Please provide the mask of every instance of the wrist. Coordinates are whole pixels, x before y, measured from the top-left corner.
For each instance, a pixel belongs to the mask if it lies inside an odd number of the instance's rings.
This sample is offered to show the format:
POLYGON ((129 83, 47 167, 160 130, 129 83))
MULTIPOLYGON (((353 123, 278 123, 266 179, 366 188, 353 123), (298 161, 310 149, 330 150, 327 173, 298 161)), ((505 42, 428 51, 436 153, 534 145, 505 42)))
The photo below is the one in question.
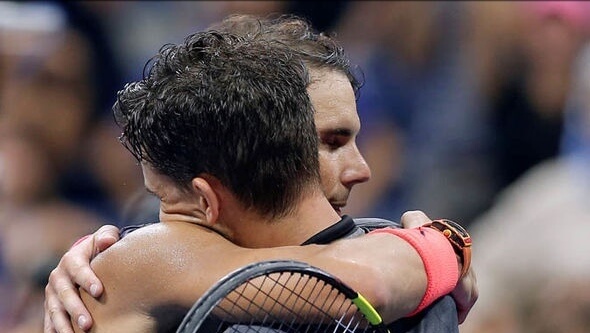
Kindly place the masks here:
POLYGON ((424 225, 423 227, 430 228, 438 231, 445 237, 451 245, 457 256, 460 274, 458 278, 461 278, 467 274, 471 264, 471 249, 472 241, 470 236, 466 230, 459 224, 453 221, 445 219, 438 220, 434 220, 431 222, 424 225))
POLYGON ((437 299, 451 292, 455 287, 458 281, 459 273, 456 255, 446 238, 439 232, 430 228, 419 227, 411 229, 398 229, 386 228, 374 230, 370 233, 389 233, 401 238, 410 244, 417 252, 422 260, 427 278, 427 282, 426 291, 421 300, 417 308, 407 316, 412 316, 421 311, 432 303, 437 299))

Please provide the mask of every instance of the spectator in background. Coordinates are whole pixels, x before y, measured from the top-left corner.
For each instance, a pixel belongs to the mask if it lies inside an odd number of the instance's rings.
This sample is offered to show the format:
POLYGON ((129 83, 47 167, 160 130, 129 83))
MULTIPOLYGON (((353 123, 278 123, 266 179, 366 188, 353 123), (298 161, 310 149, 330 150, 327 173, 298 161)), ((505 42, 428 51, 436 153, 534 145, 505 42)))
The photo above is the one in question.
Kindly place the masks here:
POLYGON ((497 332, 566 333, 590 331, 588 312, 590 308, 590 247, 587 239, 590 234, 590 208, 588 204, 590 188, 590 47, 588 41, 572 70, 573 78, 564 109, 565 120, 560 150, 557 157, 546 160, 529 169, 502 192, 494 206, 474 223, 472 235, 480 245, 473 255, 480 274, 480 302, 460 332, 466 333, 497 332))
MULTIPOLYGON (((136 175, 138 168, 121 148, 121 158, 96 159, 96 164, 90 166, 86 154, 91 153, 89 142, 94 139, 96 150, 106 145, 119 146, 117 139, 103 140, 93 134, 101 129, 99 120, 106 116, 111 118, 110 109, 118 83, 117 70, 105 44, 91 18, 84 16, 75 3, 39 2, 0 2, 0 92, 0 287, 0 332, 34 332, 42 330, 43 289, 49 273, 58 259, 75 240, 104 223, 104 217, 116 224, 116 203, 112 202, 108 187, 92 172, 101 164, 108 164, 112 173, 121 168, 132 166, 135 177, 123 177, 127 182, 113 185, 138 189, 142 180, 136 175)), ((114 197, 123 201, 124 197, 114 197)))
POLYGON ((573 64, 588 36, 590 25, 590 6, 587 2, 564 1, 532 1, 511 4, 520 19, 515 32, 517 37, 509 52, 504 55, 499 54, 490 70, 493 87, 486 87, 492 126, 494 131, 493 152, 495 167, 496 190, 500 190, 512 183, 532 167, 546 160, 557 156, 563 131, 564 110, 566 99, 571 89, 573 64))
POLYGON ((121 61, 125 78, 131 80, 137 80, 141 78, 141 71, 137 70, 143 66, 145 58, 151 56, 153 50, 159 48, 162 42, 176 43, 180 41, 191 32, 201 30, 231 14, 250 14, 262 16, 270 14, 291 13, 306 18, 321 30, 330 31, 337 20, 350 1, 345 0, 335 1, 183 1, 96 1, 80 2, 82 6, 95 14, 103 23, 121 61))
MULTIPOLYGON (((44 8, 61 27, 56 28, 52 36, 45 34, 31 42, 29 54, 11 56, 13 61, 3 77, 0 126, 27 134, 49 158, 49 166, 56 179, 54 194, 94 212, 112 221, 118 221, 118 203, 110 201, 115 191, 100 183, 94 171, 107 162, 111 170, 126 165, 123 161, 133 160, 121 153, 117 159, 120 163, 112 163, 113 159, 95 160, 93 165, 89 164, 88 155, 99 148, 89 146, 95 136, 94 132, 102 129, 100 119, 105 117, 112 118, 109 111, 121 80, 115 61, 97 22, 85 11, 74 2, 63 2, 26 3, 5 2, 4 7, 15 12, 4 17, 7 22, 11 22, 8 17, 18 18, 12 22, 20 22, 20 27, 5 32, 6 44, 11 45, 28 31, 32 31, 39 23, 24 17, 30 11, 26 8, 44 8)), ((141 183, 137 176, 126 179, 129 188, 137 189, 141 183)), ((116 138, 112 138, 108 141, 99 141, 97 144, 117 146, 116 138)), ((128 173, 132 175, 139 170, 136 166, 128 173)), ((7 53, 12 48, 2 47, 7 53)))
POLYGON ((469 223, 490 207, 497 193, 529 168, 548 158, 556 156, 562 131, 564 101, 569 89, 571 65, 587 35, 588 4, 584 2, 543 2, 352 2, 337 27, 344 44, 366 73, 366 81, 358 107, 364 125, 359 137, 359 145, 373 171, 373 182, 360 185, 347 212, 352 215, 396 216, 402 208, 419 207, 433 214, 455 218, 469 223))
POLYGON ((40 332, 42 321, 43 290, 49 273, 61 256, 76 239, 94 229, 102 222, 99 218, 55 195, 54 190, 56 180, 49 165, 50 161, 45 153, 36 142, 25 135, 4 130, 0 135, 0 267, 0 326, 0 332, 40 332))

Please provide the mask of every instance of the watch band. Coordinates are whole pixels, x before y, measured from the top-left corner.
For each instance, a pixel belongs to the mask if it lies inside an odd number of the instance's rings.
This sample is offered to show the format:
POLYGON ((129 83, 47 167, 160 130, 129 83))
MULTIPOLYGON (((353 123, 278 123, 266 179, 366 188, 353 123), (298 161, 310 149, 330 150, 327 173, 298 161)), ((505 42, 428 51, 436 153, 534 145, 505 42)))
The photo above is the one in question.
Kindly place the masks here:
POLYGON ((470 235, 462 226, 455 222, 447 219, 438 219, 424 225, 424 227, 429 227, 439 231, 448 239, 456 253, 461 258, 462 266, 460 277, 461 279, 468 271, 471 264, 471 251, 472 241, 470 235))

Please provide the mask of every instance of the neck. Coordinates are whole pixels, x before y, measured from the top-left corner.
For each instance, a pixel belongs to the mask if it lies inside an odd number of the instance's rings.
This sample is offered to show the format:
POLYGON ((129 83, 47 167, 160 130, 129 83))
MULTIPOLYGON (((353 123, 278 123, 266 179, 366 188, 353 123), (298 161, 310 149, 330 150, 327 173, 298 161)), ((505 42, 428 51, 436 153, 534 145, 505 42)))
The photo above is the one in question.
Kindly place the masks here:
POLYGON ((305 192, 298 201, 294 209, 285 216, 273 219, 265 218, 256 212, 244 208, 229 191, 218 191, 219 197, 223 207, 219 212, 218 219, 212 223, 208 221, 203 210, 199 205, 200 200, 196 197, 183 197, 177 200, 171 200, 171 195, 161 202, 160 213, 160 221, 165 222, 185 222, 200 225, 214 230, 237 245, 250 248, 256 248, 300 245, 312 236, 339 221, 340 217, 330 204, 321 190, 316 188, 305 192))
POLYGON ((335 212, 333 208, 320 190, 316 190, 311 193, 305 193, 293 211, 286 216, 280 218, 269 220, 270 219, 263 220, 257 213, 249 213, 239 212, 239 219, 234 216, 233 220, 237 222, 233 224, 231 236, 231 240, 235 243, 241 246, 252 248, 272 247, 294 245, 299 245, 320 231, 334 224, 340 220, 340 216, 335 212))

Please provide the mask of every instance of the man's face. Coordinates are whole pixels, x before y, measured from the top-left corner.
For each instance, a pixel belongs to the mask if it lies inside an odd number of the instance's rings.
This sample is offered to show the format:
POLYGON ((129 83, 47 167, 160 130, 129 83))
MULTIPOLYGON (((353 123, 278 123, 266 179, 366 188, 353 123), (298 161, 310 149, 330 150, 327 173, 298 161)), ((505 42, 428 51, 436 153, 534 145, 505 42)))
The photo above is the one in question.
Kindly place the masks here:
POLYGON ((352 187, 357 184, 368 181, 371 175, 369 167, 356 146, 356 137, 360 129, 360 122, 356 109, 356 101, 352 87, 347 77, 342 73, 332 70, 311 70, 312 82, 308 88, 308 93, 315 110, 315 121, 319 137, 319 156, 322 187, 324 193, 336 211, 341 215, 341 209, 345 206, 352 187))

